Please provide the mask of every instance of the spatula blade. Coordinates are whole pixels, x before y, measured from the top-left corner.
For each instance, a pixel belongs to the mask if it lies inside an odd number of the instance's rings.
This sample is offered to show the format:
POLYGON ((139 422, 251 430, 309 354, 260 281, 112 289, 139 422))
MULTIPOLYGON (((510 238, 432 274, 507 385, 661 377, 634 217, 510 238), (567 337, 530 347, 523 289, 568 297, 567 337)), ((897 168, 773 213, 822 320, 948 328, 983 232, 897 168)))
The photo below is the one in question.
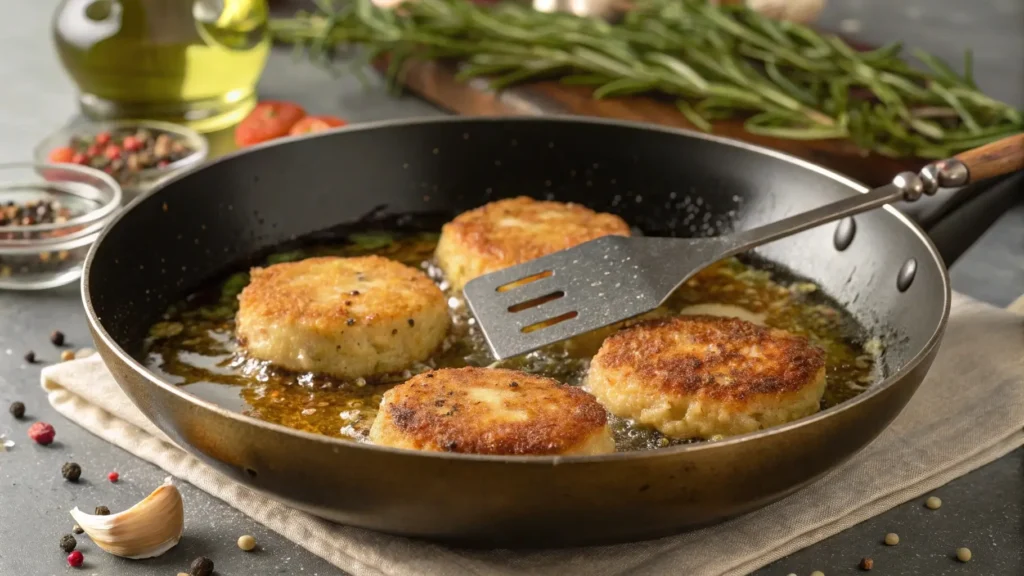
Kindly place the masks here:
POLYGON ((630 245, 620 237, 608 236, 559 252, 479 277, 467 283, 464 289, 464 296, 495 357, 499 360, 523 354, 566 339, 631 318, 657 308, 664 296, 662 289, 651 289, 643 273, 629 274, 635 266, 630 245))

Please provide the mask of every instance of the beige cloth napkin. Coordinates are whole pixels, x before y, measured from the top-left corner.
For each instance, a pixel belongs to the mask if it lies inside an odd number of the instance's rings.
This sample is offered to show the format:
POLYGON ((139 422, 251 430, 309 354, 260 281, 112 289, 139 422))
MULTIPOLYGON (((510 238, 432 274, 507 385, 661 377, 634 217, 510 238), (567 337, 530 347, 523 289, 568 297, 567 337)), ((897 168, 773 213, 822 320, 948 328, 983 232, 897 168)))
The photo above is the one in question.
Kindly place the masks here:
POLYGON ((586 574, 590 576, 654 574, 683 574, 700 576, 744 574, 918 496, 991 461, 1024 444, 1024 317, 955 295, 950 323, 940 352, 927 379, 899 418, 874 442, 846 464, 817 483, 784 500, 740 518, 710 528, 653 541, 624 545, 549 551, 463 550, 332 524, 265 498, 218 474, 170 442, 124 396, 97 356, 50 366, 43 371, 43 385, 53 406, 68 418, 97 435, 212 494, 351 574, 396 576, 478 574, 586 574))

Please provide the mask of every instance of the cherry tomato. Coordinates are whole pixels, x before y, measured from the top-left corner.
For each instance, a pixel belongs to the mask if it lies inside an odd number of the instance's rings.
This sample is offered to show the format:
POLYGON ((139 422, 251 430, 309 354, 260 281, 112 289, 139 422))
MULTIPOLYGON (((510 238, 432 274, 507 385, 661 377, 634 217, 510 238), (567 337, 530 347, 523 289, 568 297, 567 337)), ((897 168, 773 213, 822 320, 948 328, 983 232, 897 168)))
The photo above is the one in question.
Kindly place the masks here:
POLYGON ((110 142, 111 138, 111 134, 105 131, 97 134, 95 138, 95 143, 102 146, 110 142))
POLYGON ((248 146, 280 137, 288 135, 290 128, 305 116, 305 112, 303 108, 293 103, 278 101, 265 101, 258 104, 253 110, 235 129, 235 140, 237 145, 241 147, 248 146))
POLYGON ((71 162, 75 164, 84 165, 88 163, 88 158, 85 154, 77 153, 71 158, 71 162))
POLYGON ((306 116, 292 126, 289 132, 289 136, 294 136, 324 131, 343 126, 347 124, 343 119, 333 116, 306 116))
POLYGON ((125 150, 130 151, 134 151, 138 150, 142 148, 142 144, 140 140, 133 136, 128 136, 123 140, 122 144, 125 150))
POLYGON ((70 147, 58 147, 51 150, 48 156, 49 161, 55 163, 66 163, 71 162, 76 152, 70 147))
POLYGON ((94 144, 89 146, 87 150, 87 155, 91 157, 99 155, 102 151, 102 148, 98 144, 94 144))
POLYGON ((121 148, 116 145, 111 144, 104 149, 104 154, 107 158, 112 160, 120 157, 122 151, 121 148))

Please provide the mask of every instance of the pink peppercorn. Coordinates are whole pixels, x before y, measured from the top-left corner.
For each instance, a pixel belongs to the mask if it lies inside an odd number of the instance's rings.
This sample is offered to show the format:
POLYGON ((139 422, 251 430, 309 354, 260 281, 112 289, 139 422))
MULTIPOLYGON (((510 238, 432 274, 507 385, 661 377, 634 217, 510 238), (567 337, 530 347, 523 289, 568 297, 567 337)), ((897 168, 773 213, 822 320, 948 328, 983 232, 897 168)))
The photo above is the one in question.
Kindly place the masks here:
POLYGON ((34 441, 42 445, 47 445, 51 444, 55 436, 55 430, 50 424, 40 421, 32 424, 28 430, 28 436, 34 441))
POLYGON ((79 567, 83 565, 84 559, 83 555, 80 551, 76 550, 68 554, 67 561, 70 567, 79 567))
POLYGON ((115 471, 113 471, 109 473, 107 477, 110 482, 114 483, 118 482, 119 478, 119 473, 115 471))

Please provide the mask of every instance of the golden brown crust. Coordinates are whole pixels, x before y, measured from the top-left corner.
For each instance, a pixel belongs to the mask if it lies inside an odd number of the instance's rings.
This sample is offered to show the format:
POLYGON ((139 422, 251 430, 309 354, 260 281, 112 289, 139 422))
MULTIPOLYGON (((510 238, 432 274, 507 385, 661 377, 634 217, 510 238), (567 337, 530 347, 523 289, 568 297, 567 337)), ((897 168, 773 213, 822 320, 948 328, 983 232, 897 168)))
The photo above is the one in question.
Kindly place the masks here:
POLYGON ((389 441, 384 443, 422 450, 499 455, 547 455, 567 453, 587 443, 597 434, 606 434, 607 414, 592 396, 579 388, 562 385, 552 379, 517 371, 468 367, 457 369, 444 369, 418 375, 386 393, 374 428, 379 437, 400 436, 402 442, 389 441))
POLYGON ((814 381, 824 368, 825 360, 824 352, 803 338, 781 330, 762 327, 739 319, 707 316, 689 316, 645 321, 625 329, 606 339, 591 366, 610 373, 624 369, 650 389, 657 389, 671 396, 699 396, 722 402, 745 402, 757 395, 778 395, 798 391, 814 381))
POLYGON ((444 295, 432 280, 419 270, 380 256, 367 256, 358 258, 320 257, 252 269, 250 282, 239 296, 241 318, 257 316, 301 323, 307 328, 329 331, 355 326, 371 326, 396 319, 410 318, 424 310, 445 303, 444 295), (396 298, 396 291, 402 294, 396 298))
POLYGON ((458 288, 475 277, 515 265, 607 235, 630 236, 630 230, 625 221, 615 215, 596 212, 578 204, 535 200, 526 196, 496 201, 463 213, 443 226, 438 248, 438 259, 453 285, 458 288))

